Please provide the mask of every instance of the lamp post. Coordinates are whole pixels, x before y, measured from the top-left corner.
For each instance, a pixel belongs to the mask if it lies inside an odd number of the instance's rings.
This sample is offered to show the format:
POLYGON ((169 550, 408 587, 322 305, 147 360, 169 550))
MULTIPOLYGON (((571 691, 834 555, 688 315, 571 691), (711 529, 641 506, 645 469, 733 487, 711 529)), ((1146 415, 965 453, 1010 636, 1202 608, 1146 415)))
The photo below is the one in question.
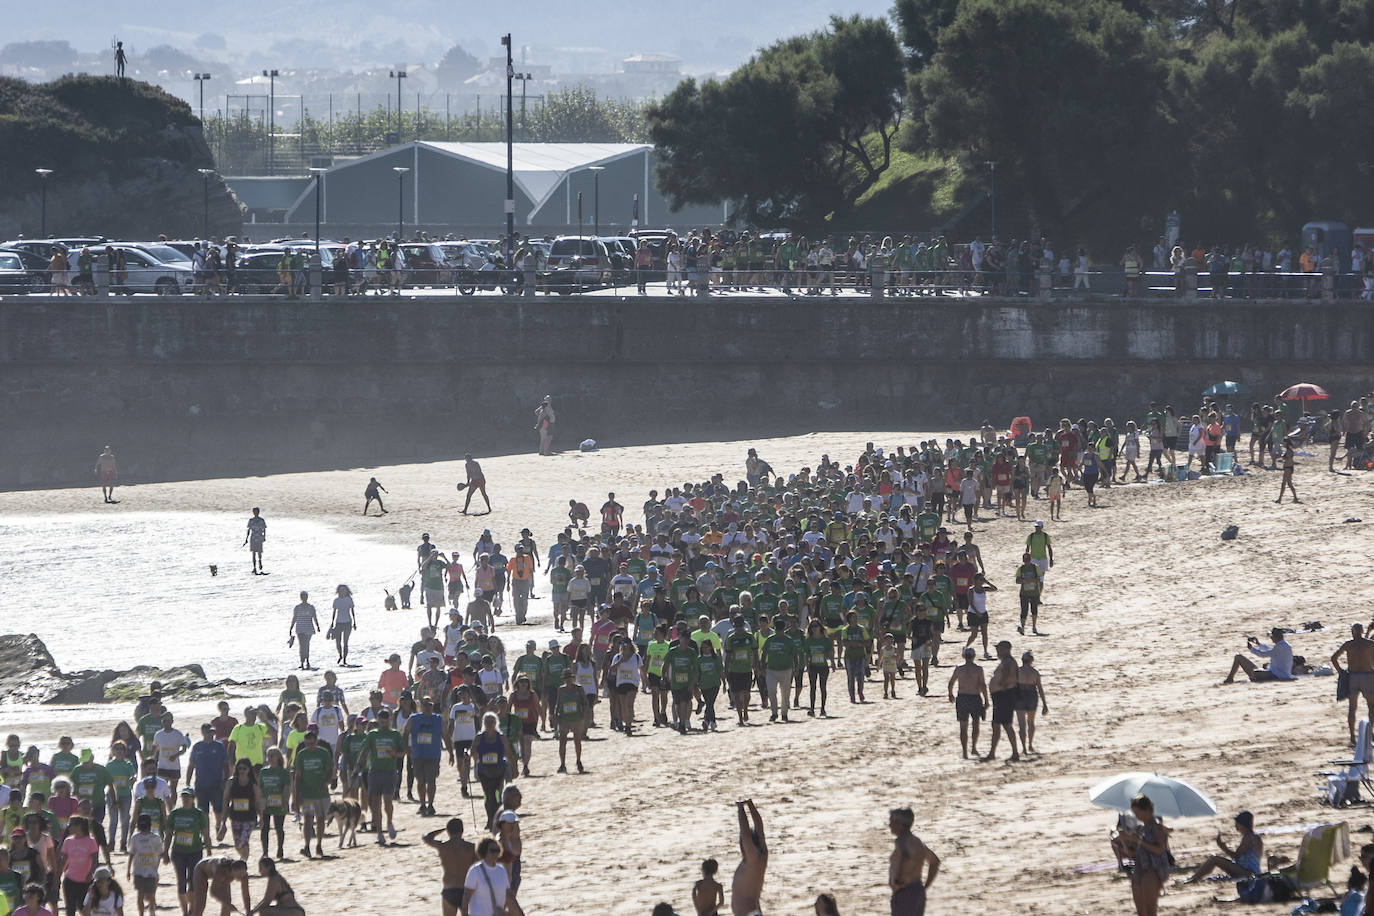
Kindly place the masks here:
POLYGON ((274 174, 274 155, 275 133, 274 121, 275 115, 275 78, 280 74, 277 69, 261 71, 263 76, 269 78, 269 150, 267 167, 269 174, 274 174))
POLYGON ((996 185, 995 178, 997 161, 989 160, 984 163, 989 167, 991 176, 990 185, 991 232, 992 238, 996 238, 996 185))
POLYGON ((390 70, 390 77, 397 81, 397 130, 396 132, 398 144, 400 142, 402 131, 402 114, 403 100, 402 95, 401 80, 407 78, 407 72, 403 69, 390 70))
POLYGON ((605 170, 605 166, 589 166, 588 170, 594 173, 594 234, 598 237, 600 236, 599 227, 599 176, 601 172, 605 170))
POLYGON ((506 71, 507 85, 506 102, 507 188, 504 204, 506 219, 506 238, 505 249, 506 263, 511 264, 513 256, 514 214, 515 210, 513 168, 513 113, 512 88, 515 72, 513 66, 511 33, 502 36, 501 42, 506 48, 507 64, 506 71))
POLYGON ((314 175, 315 181, 315 230, 314 234, 315 250, 315 259, 319 261, 320 239, 320 230, 322 206, 322 178, 327 169, 320 167, 313 167, 308 170, 314 175))
POLYGON ((393 171, 397 173, 398 177, 398 220, 397 243, 399 244, 403 239, 403 214, 404 192, 404 175, 411 170, 407 167, 398 167, 393 167, 393 171))
POLYGON ((198 83, 199 89, 199 114, 203 126, 204 116, 204 82, 212 79, 211 73, 202 73, 198 72, 193 75, 193 79, 198 83))
POLYGON ((46 207, 47 179, 53 173, 53 169, 41 168, 37 168, 33 171, 40 177, 41 183, 41 221, 40 236, 45 239, 48 237, 46 226, 46 207))
POLYGON ((198 172, 203 176, 204 184, 203 207, 203 231, 202 235, 203 239, 208 241, 209 237, 208 220, 208 207, 209 185, 210 176, 214 174, 214 170, 209 168, 199 168, 198 172))

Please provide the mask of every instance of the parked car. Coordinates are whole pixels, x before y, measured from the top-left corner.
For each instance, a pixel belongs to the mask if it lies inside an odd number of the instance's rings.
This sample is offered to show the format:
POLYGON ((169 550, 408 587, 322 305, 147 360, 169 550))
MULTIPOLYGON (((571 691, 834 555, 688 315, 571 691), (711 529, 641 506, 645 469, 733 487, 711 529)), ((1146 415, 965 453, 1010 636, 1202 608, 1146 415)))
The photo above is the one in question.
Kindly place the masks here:
POLYGON ((562 236, 553 241, 548 258, 549 285, 561 292, 570 291, 569 287, 582 288, 605 285, 609 283, 613 268, 611 254, 604 242, 596 238, 584 236, 562 236))
POLYGON ((637 244, 635 239, 627 237, 602 237, 598 239, 605 244, 611 256, 612 268, 612 282, 623 285, 631 281, 634 275, 635 259, 637 244))
POLYGON ((666 259, 668 243, 679 238, 674 231, 665 229, 660 230, 650 229, 636 229, 630 231, 629 235, 637 244, 640 239, 644 239, 648 241, 652 259, 653 270, 660 275, 666 270, 666 259))
POLYGON ((467 241, 445 241, 437 244, 443 250, 451 267, 455 270, 463 269, 478 270, 486 263, 489 251, 483 244, 467 241))
MULTIPOLYGON (((107 250, 122 251, 125 257, 126 277, 122 284, 118 284, 111 277, 111 291, 124 294, 147 293, 169 296, 191 292, 194 285, 194 273, 188 261, 173 249, 161 245, 120 242, 101 242, 89 246, 95 259, 95 269, 102 270, 107 250), (172 257, 166 253, 171 251, 177 257, 170 261, 162 261, 161 257, 172 257)), ((94 294, 93 281, 73 274, 72 286, 85 294, 94 294)), ((77 248, 70 253, 68 260, 72 270, 76 271, 81 248, 77 248)))
POLYGON ((436 243, 412 242, 399 245, 403 257, 405 269, 405 285, 411 286, 418 285, 434 286, 450 282, 453 272, 453 268, 442 247, 436 243))
POLYGON ((49 256, 35 253, 25 248, 13 248, 0 246, 0 253, 10 253, 18 256, 23 267, 31 272, 32 278, 31 292, 43 292, 48 290, 50 278, 48 268, 50 261, 49 256))
MULTIPOLYGON (((0 250, 0 295, 22 295, 35 291, 39 288, 39 273, 26 267, 19 252, 0 250)), ((46 275, 42 274, 42 283, 46 286, 46 275)))

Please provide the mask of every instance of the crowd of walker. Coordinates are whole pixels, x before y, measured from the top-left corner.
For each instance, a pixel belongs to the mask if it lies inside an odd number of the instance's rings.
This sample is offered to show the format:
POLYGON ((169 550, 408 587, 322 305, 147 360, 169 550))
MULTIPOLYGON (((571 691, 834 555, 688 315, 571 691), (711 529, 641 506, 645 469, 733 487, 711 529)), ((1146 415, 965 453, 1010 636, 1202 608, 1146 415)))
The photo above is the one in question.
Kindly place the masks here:
MULTIPOLYGON (((736 728, 793 717, 827 718, 829 675, 843 671, 848 702, 862 705, 877 684, 884 700, 926 698, 945 643, 960 651, 945 687, 966 757, 994 760, 1003 737, 1011 761, 1035 753, 1036 716, 1049 710, 1031 650, 1016 658, 1007 631, 1035 635, 1055 551, 1045 520, 1028 521, 1028 502, 1041 500, 1051 521, 1060 517, 1066 490, 1081 488, 1090 507, 1103 487, 1146 479, 1186 438, 1188 457, 1210 472, 1223 451, 1238 458, 1239 423, 1230 407, 1206 402, 1192 421, 1152 404, 1143 425, 1081 420, 1016 438, 987 424, 972 437, 883 449, 869 443, 850 465, 822 457, 784 479, 750 448, 743 481, 728 486, 721 475, 650 493, 637 524, 611 491, 594 518, 587 504, 570 499, 567 524, 543 553, 526 527, 507 552, 487 529, 468 555, 421 539, 413 575, 399 594, 404 609, 417 589, 427 622, 406 658, 394 652, 363 707, 352 711, 330 670, 311 705, 293 675, 273 708, 248 707, 239 721, 225 702, 194 745, 153 692, 112 740, 108 765, 72 753, 70 739, 48 765, 12 735, 2 761, 14 834, 11 889, 0 866, 0 886, 17 909, 32 891, 75 912, 117 912, 101 902, 123 894, 110 871, 96 866, 118 840, 141 906, 154 906, 159 862, 173 862, 182 914, 229 913, 237 887, 246 912, 303 912, 274 862, 282 860, 286 817, 300 822, 305 857, 321 856, 327 828, 353 843, 360 828, 382 846, 395 837, 394 806, 403 785, 421 816, 435 816, 441 765, 448 759, 463 798, 483 797, 485 837, 474 848, 457 817, 424 837, 444 864, 443 913, 517 913, 521 870, 518 777, 531 775, 536 739, 556 740, 557 773, 586 772, 582 749, 604 703, 607 727, 629 737, 646 724, 682 735, 718 732, 717 703, 725 701, 736 728), (526 624, 537 581, 547 581, 557 638, 510 653, 496 631, 510 604, 510 629, 526 624), (1029 530, 1018 562, 992 562, 974 541, 973 523, 994 518, 1023 521, 1029 530), (990 565, 1017 595, 1019 618, 992 622, 990 565), (254 832, 260 835, 265 898, 250 908, 247 864, 254 832), (214 857, 214 843, 230 832, 236 857, 214 857), (981 725, 991 713, 992 735, 980 752, 981 725), (640 721, 641 694, 651 708, 640 721)), ((924 912, 925 889, 937 874, 940 860, 913 835, 914 814, 897 808, 888 821, 896 840, 889 878, 893 915, 924 912)), ((738 803, 741 858, 728 905, 735 916, 758 913, 767 856, 761 816, 748 800, 738 803)), ((1154 913, 1151 854, 1167 856, 1167 833, 1140 798, 1134 887, 1138 912, 1154 913)), ((1293 464, 1286 412, 1257 404, 1251 413, 1251 462, 1293 464)), ((358 621, 351 592, 339 585, 327 625, 339 665, 348 665, 348 640, 358 621)), ((303 670, 313 670, 310 638, 325 628, 304 591, 287 624, 303 670)), ((1374 643, 1342 646, 1350 661, 1352 691, 1374 696, 1374 643)), ((698 914, 715 914, 725 901, 709 859, 691 897, 698 914)), ((1239 656, 1233 669, 1257 679, 1282 677, 1282 634, 1275 632, 1266 670, 1239 656)), ((267 522, 256 508, 245 532, 255 574, 261 573, 267 522)), ((467 455, 465 515, 475 494, 492 511, 481 464, 467 455)), ((1340 419, 1347 450, 1361 449, 1369 415, 1357 403, 1358 420, 1340 419)), ((537 416, 541 453, 551 453, 554 410, 546 398, 537 416)), ((114 484, 114 458, 107 447, 100 466, 102 487, 114 484)), ((372 477, 365 491, 366 512, 387 491, 372 477)), ((834 900, 821 897, 816 912, 834 912, 834 900)))

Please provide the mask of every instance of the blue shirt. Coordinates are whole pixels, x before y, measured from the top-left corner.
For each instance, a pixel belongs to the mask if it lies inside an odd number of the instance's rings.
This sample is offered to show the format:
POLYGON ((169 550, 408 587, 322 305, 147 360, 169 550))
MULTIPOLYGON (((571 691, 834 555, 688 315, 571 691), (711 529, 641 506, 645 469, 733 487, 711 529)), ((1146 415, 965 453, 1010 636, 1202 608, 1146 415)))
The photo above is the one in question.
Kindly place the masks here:
POLYGON ((202 740, 193 745, 190 751, 189 761, 194 767, 196 789, 207 790, 224 784, 224 772, 228 751, 225 745, 217 741, 206 741, 202 740))
POLYGON ((1239 415, 1233 414, 1223 416, 1222 420, 1226 434, 1239 436, 1240 431, 1240 425, 1241 421, 1239 415))
POLYGON ((407 720, 410 739, 410 750, 413 758, 439 760, 442 755, 442 734, 443 720, 439 714, 426 715, 422 713, 414 713, 407 720))

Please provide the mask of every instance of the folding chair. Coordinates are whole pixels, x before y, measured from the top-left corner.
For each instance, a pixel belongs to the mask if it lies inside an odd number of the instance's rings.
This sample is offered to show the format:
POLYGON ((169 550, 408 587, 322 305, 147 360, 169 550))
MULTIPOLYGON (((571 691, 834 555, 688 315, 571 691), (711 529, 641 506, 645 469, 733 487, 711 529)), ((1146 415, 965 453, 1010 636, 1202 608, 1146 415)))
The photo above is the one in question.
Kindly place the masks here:
POLYGON ((1354 753, 1350 759, 1334 760, 1330 764, 1342 767, 1340 771, 1324 771, 1317 773, 1326 780, 1316 787, 1323 802, 1333 807, 1343 807, 1361 802, 1360 788, 1364 789, 1367 799, 1374 800, 1374 784, 1371 780, 1370 768, 1374 758, 1374 730, 1367 719, 1361 719, 1357 727, 1357 736, 1354 753))

